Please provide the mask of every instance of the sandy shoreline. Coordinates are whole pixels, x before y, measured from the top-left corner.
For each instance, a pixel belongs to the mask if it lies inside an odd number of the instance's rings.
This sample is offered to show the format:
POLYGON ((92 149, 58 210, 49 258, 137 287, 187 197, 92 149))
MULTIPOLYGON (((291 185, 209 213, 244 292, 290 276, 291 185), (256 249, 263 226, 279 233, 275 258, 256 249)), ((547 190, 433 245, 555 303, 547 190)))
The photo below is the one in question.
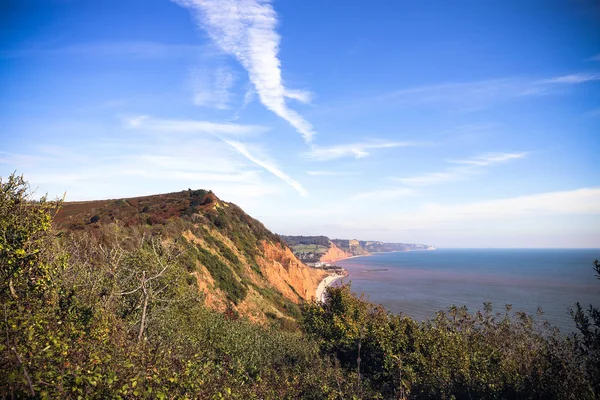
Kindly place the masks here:
POLYGON ((364 255, 358 255, 341 258, 335 260, 329 261, 327 262, 331 264, 332 264, 339 261, 351 259, 353 258, 364 257, 370 256, 372 254, 368 254, 364 255))
POLYGON ((330 275, 324 278, 319 284, 316 290, 315 299, 322 302, 324 299, 325 289, 335 281, 338 279, 340 279, 345 276, 335 274, 337 275, 330 275))
POLYGON ((331 261, 327 262, 332 264, 339 261, 351 259, 361 257, 368 257, 373 255, 389 253, 398 253, 412 251, 427 251, 430 249, 424 249, 422 250, 419 249, 415 250, 397 250, 391 251, 373 252, 369 254, 356 255, 338 259, 331 261))

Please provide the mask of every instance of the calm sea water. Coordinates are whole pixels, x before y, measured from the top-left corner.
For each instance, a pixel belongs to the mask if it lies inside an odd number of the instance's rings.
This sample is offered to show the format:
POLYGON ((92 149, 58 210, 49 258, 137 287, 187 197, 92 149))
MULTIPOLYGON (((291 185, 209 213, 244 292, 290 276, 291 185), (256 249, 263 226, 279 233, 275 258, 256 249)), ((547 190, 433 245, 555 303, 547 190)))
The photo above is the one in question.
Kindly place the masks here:
POLYGON ((522 310, 535 315, 539 305, 544 312, 543 318, 567 333, 575 328, 568 310, 578 301, 586 305, 590 303, 600 308, 600 280, 596 279, 592 261, 600 258, 600 250, 580 249, 439 249, 434 251, 421 251, 377 254, 367 257, 360 257, 341 261, 336 264, 346 268, 351 275, 342 282, 351 282, 353 292, 366 294, 369 300, 382 305, 392 312, 404 314, 419 320, 433 318, 436 311, 446 309, 450 305, 466 305, 471 312, 483 308, 483 302, 491 301, 495 311, 504 311, 504 304, 512 304, 515 311, 522 310), (372 271, 375 269, 388 269, 385 271, 372 271))

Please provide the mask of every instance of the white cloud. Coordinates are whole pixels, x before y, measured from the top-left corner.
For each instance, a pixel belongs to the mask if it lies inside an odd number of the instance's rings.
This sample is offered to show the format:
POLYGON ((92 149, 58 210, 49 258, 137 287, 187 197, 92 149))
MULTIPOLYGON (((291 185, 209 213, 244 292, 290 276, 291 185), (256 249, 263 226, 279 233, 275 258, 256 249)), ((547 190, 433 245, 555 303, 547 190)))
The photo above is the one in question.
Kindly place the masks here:
POLYGON ((271 163, 267 161, 261 160, 252 155, 244 145, 240 142, 224 139, 222 140, 233 148, 239 153, 255 164, 265 169, 274 175, 281 179, 293 188, 299 193, 303 196, 307 196, 307 192, 300 183, 289 176, 283 172, 277 167, 271 163))
POLYGON ((393 180, 409 186, 422 186, 438 184, 458 180, 474 172, 469 168, 455 168, 442 172, 437 172, 427 173, 410 177, 400 178, 392 178, 393 180))
POLYGON ((235 136, 239 136, 265 132, 269 128, 258 125, 244 125, 232 123, 216 123, 207 121, 187 120, 163 119, 159 119, 144 115, 142 116, 132 117, 126 120, 127 123, 130 127, 135 128, 161 132, 198 133, 205 134, 235 136))
POLYGON ((482 201, 452 205, 434 204, 425 205, 417 216, 427 219, 462 221, 470 219, 492 219, 523 216, 561 214, 600 214, 600 188, 582 188, 577 190, 553 192, 521 196, 510 198, 482 201))
POLYGON ((226 67, 220 67, 209 73, 201 68, 195 69, 191 72, 190 81, 191 88, 193 92, 193 101, 195 105, 213 107, 220 110, 229 109, 231 100, 231 91, 236 79, 235 75, 232 70, 226 67))
POLYGON ((292 99, 294 99, 303 103, 310 103, 312 102, 313 94, 312 92, 304 90, 298 90, 286 89, 285 96, 286 97, 292 99))
POLYGON ((200 26, 206 30, 214 42, 225 52, 235 57, 247 71, 262 104, 277 115, 287 121, 303 136, 306 141, 310 142, 315 133, 311 124, 295 111, 286 106, 285 97, 291 97, 303 101, 309 98, 304 92, 291 91, 284 86, 281 70, 281 62, 278 57, 280 37, 276 31, 277 19, 276 13, 269 2, 260 0, 172 0, 181 5, 195 10, 200 26))
POLYGON ((355 201, 376 201, 381 202, 409 196, 413 196, 417 194, 415 190, 407 188, 394 188, 390 189, 382 189, 364 192, 359 193, 350 197, 350 200, 355 201))
POLYGON ((124 135, 117 140, 106 142, 101 141, 94 147, 84 147, 38 146, 29 150, 35 153, 24 155, 0 152, 0 169, 22 173, 34 188, 39 187, 52 196, 61 195, 66 191, 68 201, 127 197, 176 191, 191 188, 211 189, 225 200, 249 204, 245 198, 257 198, 283 193, 277 180, 265 179, 263 168, 276 175, 278 171, 271 164, 258 160, 250 154, 242 154, 244 148, 237 146, 236 152, 232 151, 232 145, 213 135, 203 135, 189 136, 169 135, 161 137, 158 146, 156 137, 151 134, 146 141, 124 135), (248 155, 256 165, 248 165, 248 155))
POLYGON ((351 112, 366 112, 375 107, 379 109, 383 107, 441 107, 449 113, 461 113, 477 111, 498 104, 553 94, 560 90, 561 86, 589 83, 600 80, 600 72, 578 73, 557 77, 551 77, 546 79, 535 78, 510 77, 494 79, 487 79, 468 82, 449 82, 416 86, 403 88, 368 97, 363 95, 347 96, 339 103, 326 107, 321 107, 313 113, 321 114, 351 112), (353 99, 348 102, 347 98, 353 99))
POLYGON ((232 148, 238 153, 250 161, 266 170, 282 180, 292 187, 302 195, 306 197, 307 193, 301 184, 283 172, 271 162, 262 160, 251 154, 245 145, 237 141, 230 140, 226 137, 244 135, 263 131, 265 128, 260 126, 246 125, 242 125, 230 123, 216 123, 204 121, 174 120, 168 120, 156 119, 146 116, 131 118, 128 122, 131 127, 141 129, 145 128, 153 131, 162 132, 204 133, 209 135, 209 137, 215 137, 232 148))
POLYGON ((255 92, 252 87, 249 86, 246 90, 243 100, 242 105, 237 109, 232 118, 233 121, 238 120, 241 114, 255 98, 256 93, 255 92))
POLYGON ((528 153, 526 152, 516 152, 512 153, 489 153, 484 155, 478 156, 472 158, 459 160, 450 161, 457 164, 463 164, 477 166, 481 167, 506 162, 512 160, 524 158, 528 153))
POLYGON ((319 170, 316 170, 312 171, 306 171, 306 174, 313 176, 343 176, 354 175, 354 173, 346 171, 333 171, 319 170))
POLYGON ((545 84, 575 84, 584 83, 592 81, 596 81, 600 80, 600 74, 594 73, 595 74, 585 73, 576 73, 578 74, 573 74, 557 77, 552 78, 540 81, 540 83, 545 84))
POLYGON ((365 142, 340 145, 326 146, 312 146, 311 151, 304 154, 307 158, 322 161, 331 160, 350 156, 358 159, 366 157, 370 155, 369 150, 373 149, 390 148, 415 145, 415 143, 403 142, 386 142, 374 141, 372 142, 365 142))
POLYGON ((410 177, 398 178, 391 178, 393 180, 409 186, 422 186, 440 184, 463 179, 469 176, 483 172, 485 168, 496 164, 505 163, 514 160, 523 158, 529 153, 525 152, 516 152, 512 153, 490 153, 483 155, 465 159, 448 161, 454 164, 459 164, 462 166, 449 168, 443 171, 427 173, 410 177))

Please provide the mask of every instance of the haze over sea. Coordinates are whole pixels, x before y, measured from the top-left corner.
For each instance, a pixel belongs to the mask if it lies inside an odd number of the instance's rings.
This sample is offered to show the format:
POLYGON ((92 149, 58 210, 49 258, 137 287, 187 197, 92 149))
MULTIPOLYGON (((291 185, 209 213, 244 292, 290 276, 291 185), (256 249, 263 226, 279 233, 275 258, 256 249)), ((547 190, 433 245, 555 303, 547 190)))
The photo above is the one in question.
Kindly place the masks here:
POLYGON ((371 256, 343 260, 336 263, 349 271, 350 275, 341 282, 352 282, 352 291, 365 294, 370 301, 380 304, 394 313, 402 313, 418 320, 433 318, 436 311, 446 309, 451 305, 466 305, 471 313, 482 308, 485 301, 491 302, 495 312, 504 312, 504 304, 513 304, 513 311, 522 310, 535 315, 539 306, 543 311, 543 319, 560 328, 561 332, 568 333, 575 327, 568 310, 578 301, 586 307, 590 303, 600 307, 600 281, 596 279, 592 261, 600 257, 600 250, 594 249, 439 249, 434 251, 421 251, 375 254, 371 256))

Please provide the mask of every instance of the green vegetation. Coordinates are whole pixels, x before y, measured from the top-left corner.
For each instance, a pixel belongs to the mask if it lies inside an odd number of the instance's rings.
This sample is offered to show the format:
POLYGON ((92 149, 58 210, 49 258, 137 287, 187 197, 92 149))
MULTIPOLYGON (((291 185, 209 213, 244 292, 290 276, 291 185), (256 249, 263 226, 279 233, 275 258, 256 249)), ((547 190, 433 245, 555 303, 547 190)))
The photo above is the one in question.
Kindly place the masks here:
MULTIPOLYGON (((110 220, 110 211, 97 206, 86 218, 100 216, 94 227, 57 233, 50 220, 62 202, 32 201, 25 181, 13 175, 0 183, 0 313, 0 392, 6 398, 108 398, 369 399, 373 398, 498 399, 593 399, 598 391, 599 311, 591 306, 586 312, 579 304, 573 313, 580 334, 565 338, 530 316, 509 309, 494 314, 490 304, 475 315, 455 306, 425 324, 394 314, 353 295, 349 287, 328 288, 326 303, 307 303, 300 309, 274 289, 251 285, 288 317, 268 312, 269 326, 256 325, 238 316, 231 305, 223 315, 205 307, 193 274, 197 263, 204 265, 233 302, 243 300, 250 284, 237 274, 234 260, 205 229, 200 233, 212 251, 181 239, 181 232, 191 229, 189 221, 168 217, 169 223, 128 225, 110 220)), ((247 239, 273 236, 235 210, 225 218, 222 234, 232 239, 235 228, 247 239)), ((118 205, 121 215, 128 216, 129 208, 169 211, 141 201, 136 205, 118 205)), ((189 216, 181 209, 181 218, 196 218, 196 225, 211 223, 196 214, 189 216)))
POLYGON ((237 279, 231 270, 219 258, 200 246, 196 246, 192 248, 195 252, 196 259, 205 266, 212 276, 220 289, 227 293, 227 297, 236 304, 239 304, 245 297, 247 293, 247 288, 246 284, 237 279))
POLYGON ((310 252, 315 253, 323 253, 327 252, 328 248, 329 247, 313 244, 309 244, 311 245, 297 245, 292 247, 293 252, 295 253, 299 253, 303 252, 306 253, 310 252))
MULTIPOLYGON (((348 384, 341 371, 319 357, 317 347, 298 332, 292 333, 252 324, 242 319, 232 319, 204 307, 194 280, 189 280, 188 261, 180 245, 165 238, 163 228, 152 226, 127 227, 115 223, 101 226, 91 234, 79 231, 57 235, 49 221, 59 204, 43 201, 34 203, 28 200, 28 188, 21 178, 11 176, 7 182, 1 181, 0 216, 0 250, 2 313, 0 328, 3 338, 0 344, 0 393, 7 397, 74 398, 240 398, 327 398, 339 390, 347 390, 348 384)), ((218 257, 197 249, 204 262, 217 264, 218 257)))
MULTIPOLYGON (((593 386, 595 393, 600 393, 600 309, 594 307, 590 304, 585 312, 579 301, 576 305, 575 310, 570 310, 576 325, 579 333, 574 335, 573 338, 576 350, 585 362, 589 378, 593 386)), ((594 260, 594 269, 596 272, 596 277, 600 280, 600 261, 594 260)))
POLYGON ((490 304, 486 304, 483 311, 470 315, 465 308, 452 307, 446 312, 439 312, 433 321, 418 323, 407 317, 389 314, 380 306, 376 306, 352 295, 348 286, 327 288, 328 301, 324 304, 313 303, 305 306, 303 328, 308 335, 318 341, 323 354, 337 357, 344 368, 361 370, 362 385, 376 389, 383 398, 412 398, 469 399, 473 398, 500 399, 512 398, 533 399, 595 398, 592 383, 594 371, 582 365, 581 360, 587 358, 574 351, 573 343, 531 317, 521 312, 512 313, 509 305, 502 313, 493 313, 490 304))

